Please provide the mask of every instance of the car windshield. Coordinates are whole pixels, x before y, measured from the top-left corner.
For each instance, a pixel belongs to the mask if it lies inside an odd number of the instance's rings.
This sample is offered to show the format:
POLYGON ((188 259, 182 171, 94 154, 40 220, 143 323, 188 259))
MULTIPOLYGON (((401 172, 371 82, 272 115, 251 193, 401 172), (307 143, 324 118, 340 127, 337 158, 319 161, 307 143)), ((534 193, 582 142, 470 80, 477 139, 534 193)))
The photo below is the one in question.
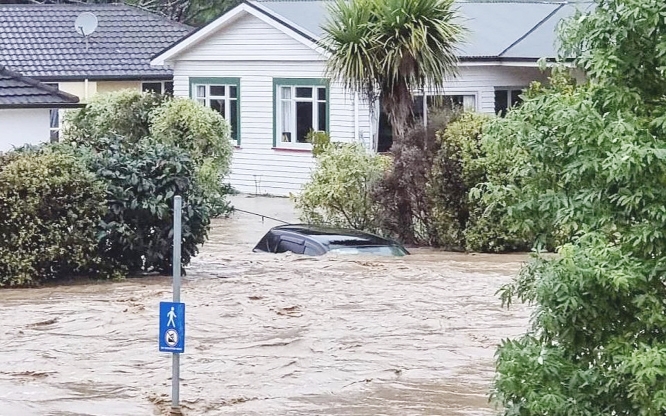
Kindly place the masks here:
POLYGON ((407 254, 404 250, 397 246, 365 246, 343 247, 335 247, 331 246, 330 252, 336 253, 347 254, 367 254, 371 255, 392 256, 403 256, 407 254))

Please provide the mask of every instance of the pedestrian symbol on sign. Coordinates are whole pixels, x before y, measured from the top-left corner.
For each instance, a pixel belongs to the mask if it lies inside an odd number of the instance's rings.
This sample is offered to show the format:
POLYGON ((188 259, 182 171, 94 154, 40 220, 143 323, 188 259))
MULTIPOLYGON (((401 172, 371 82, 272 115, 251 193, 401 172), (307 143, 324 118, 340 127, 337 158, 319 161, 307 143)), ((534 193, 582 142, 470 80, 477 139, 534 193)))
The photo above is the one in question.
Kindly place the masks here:
POLYGON ((180 353, 184 353, 185 337, 185 304, 174 302, 160 302, 160 323, 159 350, 163 352, 180 353))
POLYGON ((176 318, 176 315, 174 311, 175 307, 172 306, 170 310, 167 314, 168 320, 167 326, 171 326, 175 327, 175 323, 174 319, 176 318))

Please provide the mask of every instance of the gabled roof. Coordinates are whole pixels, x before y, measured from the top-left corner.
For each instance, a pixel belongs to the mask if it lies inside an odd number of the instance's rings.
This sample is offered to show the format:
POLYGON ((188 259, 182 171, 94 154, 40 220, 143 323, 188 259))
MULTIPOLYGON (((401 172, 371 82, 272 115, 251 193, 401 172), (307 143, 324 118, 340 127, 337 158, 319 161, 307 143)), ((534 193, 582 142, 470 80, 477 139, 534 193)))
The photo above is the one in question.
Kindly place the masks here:
MULTIPOLYGON (((543 57, 550 58, 557 58, 556 27, 561 20, 574 14, 576 9, 585 10, 591 7, 592 0, 457 0, 456 5, 459 9, 463 25, 469 30, 465 39, 459 47, 459 58, 464 61, 535 61, 543 57)), ((262 1, 246 0, 244 3, 198 31, 178 42, 155 57, 153 65, 161 65, 228 24, 242 11, 269 18, 287 33, 297 36, 314 45, 323 35, 322 27, 328 19, 330 0, 266 0, 262 1)))
POLYGON ((57 88, 48 86, 34 79, 23 76, 0 65, 0 108, 63 108, 80 107, 79 98, 73 95, 58 90, 57 88))
POLYGON ((120 4, 49 4, 45 5, 0 5, 0 63, 27 76, 45 80, 88 79, 92 80, 111 79, 168 79, 173 75, 169 69, 150 67, 150 58, 156 53, 191 32, 193 28, 136 8, 120 4), (85 11, 94 13, 98 19, 98 29, 89 37, 87 50, 84 38, 75 31, 74 24, 76 17, 85 11))

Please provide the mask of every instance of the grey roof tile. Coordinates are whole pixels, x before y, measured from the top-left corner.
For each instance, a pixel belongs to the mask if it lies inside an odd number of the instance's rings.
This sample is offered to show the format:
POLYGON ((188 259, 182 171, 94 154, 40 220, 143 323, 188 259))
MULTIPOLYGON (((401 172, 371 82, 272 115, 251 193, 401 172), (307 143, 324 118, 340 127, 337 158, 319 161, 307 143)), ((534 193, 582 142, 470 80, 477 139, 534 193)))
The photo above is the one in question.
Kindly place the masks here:
POLYGON ((49 5, 0 5, 0 63, 27 76, 47 80, 84 79, 147 79, 170 78, 172 74, 169 69, 150 67, 150 60, 153 55, 191 32, 193 28, 141 10, 130 6, 120 4, 84 5, 53 4, 49 5), (98 29, 89 37, 88 50, 83 38, 73 29, 76 16, 85 11, 93 12, 98 18, 98 29))
POLYGON ((58 90, 54 87, 48 86, 36 80, 22 75, 16 72, 10 70, 0 64, 0 108, 51 108, 56 107, 60 108, 76 106, 79 101, 78 97, 66 93, 58 90))

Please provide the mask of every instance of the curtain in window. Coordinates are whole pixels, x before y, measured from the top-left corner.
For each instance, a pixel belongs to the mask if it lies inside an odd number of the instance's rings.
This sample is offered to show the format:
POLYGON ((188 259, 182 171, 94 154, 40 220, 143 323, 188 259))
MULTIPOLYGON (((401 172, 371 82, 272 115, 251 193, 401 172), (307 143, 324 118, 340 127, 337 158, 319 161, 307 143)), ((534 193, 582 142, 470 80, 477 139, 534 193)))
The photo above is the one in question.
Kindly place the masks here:
POLYGON ((281 87, 281 142, 292 142, 292 133, 294 130, 293 121, 293 117, 291 95, 292 87, 281 87))

